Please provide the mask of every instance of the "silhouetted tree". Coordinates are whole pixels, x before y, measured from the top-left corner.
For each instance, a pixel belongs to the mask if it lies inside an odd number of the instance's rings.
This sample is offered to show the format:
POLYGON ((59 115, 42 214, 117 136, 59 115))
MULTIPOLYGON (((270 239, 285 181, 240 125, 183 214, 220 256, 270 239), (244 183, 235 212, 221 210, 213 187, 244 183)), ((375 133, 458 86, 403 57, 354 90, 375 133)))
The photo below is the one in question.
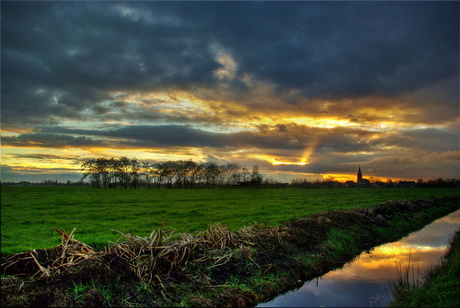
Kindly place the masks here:
POLYGON ((251 176, 251 183, 255 184, 259 184, 261 183, 263 179, 261 174, 259 173, 259 169, 258 165, 254 165, 251 176))
POLYGON ((82 171, 85 171, 83 175, 82 180, 88 177, 91 185, 97 188, 101 188, 102 184, 102 177, 100 169, 98 165, 98 161, 94 159, 92 159, 82 164, 81 169, 82 167, 82 171))
POLYGON ((225 183, 228 185, 235 185, 239 182, 241 178, 241 174, 239 172, 240 167, 238 164, 234 163, 229 163, 224 167, 226 178, 226 179, 225 183))
POLYGON ((250 173, 246 167, 242 168, 241 176, 242 178, 242 182, 246 182, 250 179, 249 178, 250 173))
POLYGON ((262 176, 257 165, 254 166, 251 174, 246 167, 241 169, 237 163, 228 163, 220 166, 213 162, 196 163, 191 160, 187 161, 180 160, 176 161, 169 161, 151 164, 146 162, 141 163, 136 159, 130 159, 123 156, 118 159, 111 158, 109 159, 104 158, 92 159, 82 164, 81 168, 84 173, 82 180, 88 177, 91 185, 97 188, 114 188, 118 187, 125 188, 152 187, 158 188, 164 186, 172 188, 221 187, 226 185, 230 186, 238 184, 242 178, 245 184, 253 185, 262 183, 262 176))

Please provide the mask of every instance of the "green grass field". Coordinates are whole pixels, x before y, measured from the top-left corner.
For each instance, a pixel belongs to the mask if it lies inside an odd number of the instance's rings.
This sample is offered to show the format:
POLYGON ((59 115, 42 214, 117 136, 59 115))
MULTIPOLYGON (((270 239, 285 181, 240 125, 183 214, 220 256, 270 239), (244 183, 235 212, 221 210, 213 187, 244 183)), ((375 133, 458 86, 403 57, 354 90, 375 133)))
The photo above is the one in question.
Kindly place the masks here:
POLYGON ((272 227, 288 220, 321 212, 337 209, 352 209, 371 206, 390 200, 452 196, 460 194, 458 189, 330 189, 258 189, 254 188, 242 189, 139 189, 135 190, 113 189, 96 189, 88 187, 23 187, 1 186, 1 255, 21 252, 39 248, 49 248, 61 243, 57 232, 50 238, 51 228, 63 229, 69 232, 76 227, 75 238, 99 249, 109 241, 115 241, 120 237, 114 230, 141 236, 146 236, 163 223, 166 229, 173 228, 180 232, 192 232, 205 230, 209 224, 221 223, 235 230, 255 223, 268 222, 272 227))

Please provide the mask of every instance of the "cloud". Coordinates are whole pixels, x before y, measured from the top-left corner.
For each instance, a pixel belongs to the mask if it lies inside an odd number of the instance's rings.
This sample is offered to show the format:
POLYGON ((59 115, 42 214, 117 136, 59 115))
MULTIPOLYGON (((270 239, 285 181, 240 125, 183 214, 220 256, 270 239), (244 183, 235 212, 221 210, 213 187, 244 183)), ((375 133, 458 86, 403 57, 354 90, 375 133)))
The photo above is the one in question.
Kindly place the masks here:
POLYGON ((219 134, 207 132, 185 126, 177 125, 166 125, 164 126, 130 126, 111 131, 106 135, 125 138, 134 141, 137 146, 155 147, 160 146, 183 146, 204 147, 208 146, 215 147, 221 147, 225 145, 219 134))
MULTIPOLYGON (((137 20, 129 14, 117 14, 111 4, 97 3, 76 4, 72 3, 23 3, 17 2, 2 5, 2 20, 4 33, 2 40, 2 76, 8 76, 2 86, 3 108, 7 113, 5 117, 7 125, 20 118, 35 122, 47 116, 70 118, 77 118, 80 112, 96 103, 111 99, 110 92, 115 91, 154 89, 161 87, 186 89, 195 84, 205 85, 214 82, 213 72, 222 66, 214 59, 214 55, 201 36, 191 36, 189 27, 179 22, 147 22, 141 19, 137 20)), ((154 6, 149 8, 154 17, 162 16, 163 9, 154 6)))
POLYGON ((386 146, 392 146, 402 148, 422 149, 428 151, 437 151, 441 152, 458 150, 460 147, 458 134, 450 131, 432 128, 428 128, 424 129, 416 129, 405 131, 400 131, 396 133, 390 133, 383 137, 381 143, 386 146))
POLYGON ((67 118, 77 117, 86 108, 111 98, 111 91, 143 91, 164 88, 194 91, 198 88, 212 88, 226 79, 234 90, 246 92, 251 85, 242 81, 248 77, 272 84, 280 92, 298 90, 297 94, 304 97, 340 98, 361 97, 371 95, 396 95, 420 88, 442 79, 458 76, 458 2, 384 3, 379 2, 353 3, 326 3, 308 2, 286 3, 161 3, 157 2, 135 3, 68 3, 43 2, 39 3, 9 2, 2 5, 2 76, 9 76, 2 82, 3 107, 7 124, 12 124, 16 118, 67 118))
POLYGON ((182 125, 144 126, 139 126, 133 125, 115 129, 111 128, 104 130, 72 129, 61 127, 43 127, 36 132, 23 134, 17 136, 3 137, 2 141, 5 146, 28 147, 41 147, 60 148, 67 147, 82 148, 101 147, 103 146, 110 147, 133 148, 131 147, 151 148, 175 146, 184 146, 203 147, 201 146, 221 147, 225 145, 222 137, 218 134, 195 129, 182 125))
POLYGON ((298 172, 344 172, 361 162, 373 170, 396 174, 397 168, 380 166, 407 160, 407 168, 415 175, 417 166, 424 166, 426 173, 435 171, 437 163, 443 171, 456 163, 455 154, 458 149, 459 99, 459 2, 117 2, 2 2, 2 90, 2 130, 9 132, 2 139, 2 146, 35 148, 122 149, 142 149, 147 151, 200 149, 202 157, 208 156, 225 161, 234 158, 263 165, 268 169, 298 172), (433 157, 431 164, 415 157, 433 157), (309 165, 295 165, 294 162, 306 162, 308 157, 309 165))
POLYGON ((2 141, 7 146, 42 147, 79 147, 83 148, 99 146, 122 147, 134 147, 149 148, 177 146, 190 147, 238 148, 278 149, 284 151, 302 151, 311 144, 318 144, 318 149, 325 151, 353 152, 362 150, 368 145, 359 143, 360 136, 365 136, 368 132, 351 129, 331 129, 313 128, 306 126, 293 124, 289 125, 278 125, 269 128, 265 127, 260 131, 249 131, 233 133, 213 133, 202 129, 184 125, 132 125, 119 128, 108 127, 99 129, 81 129, 61 127, 42 127, 35 132, 9 137, 4 137, 2 141))
POLYGON ((10 154, 12 157, 22 159, 22 158, 26 158, 42 160, 53 160, 60 159, 58 160, 65 159, 73 159, 73 160, 78 158, 78 156, 72 156, 64 155, 66 156, 53 154, 33 153, 29 153, 27 154, 10 154))
POLYGON ((249 73, 258 78, 274 82, 280 90, 299 88, 304 95, 326 97, 354 97, 372 94, 395 95, 427 84, 441 77, 458 75, 458 14, 451 10, 459 6, 419 3, 415 4, 387 3, 363 3, 359 4, 343 3, 283 3, 244 5, 215 4, 225 8, 210 16, 210 24, 219 21, 223 26, 216 28, 217 36, 222 37, 223 45, 229 48, 235 56, 241 72, 249 73), (229 22, 237 15, 239 23, 229 22), (441 59, 439 54, 445 54, 445 58, 441 59), (432 21, 439 18, 439 23, 432 21))
POLYGON ((251 131, 219 133, 215 133, 185 125, 133 125, 117 128, 110 126, 99 129, 81 129, 61 127, 42 127, 35 132, 2 138, 3 144, 7 146, 38 147, 49 147, 56 148, 69 147, 84 148, 105 146, 109 147, 132 148, 137 147, 146 149, 150 148, 173 147, 202 147, 236 149, 248 149, 252 148, 282 152, 286 156, 286 152, 291 152, 290 156, 300 157, 306 149, 311 148, 316 155, 321 155, 323 159, 327 159, 326 155, 358 155, 362 152, 371 152, 376 155, 380 153, 385 154, 389 151, 399 151, 406 149, 429 151, 435 151, 446 153, 457 150, 459 146, 457 135, 449 131, 436 129, 405 130, 397 132, 375 132, 360 128, 318 128, 292 123, 291 124, 265 125, 259 127, 259 131, 251 131))
POLYGON ((2 137, 2 147, 23 147, 38 148, 42 147, 59 148, 64 148, 75 147, 79 148, 98 147, 104 146, 108 142, 93 139, 88 137, 82 136, 74 136, 61 134, 57 134, 36 132, 37 133, 29 133, 23 134, 16 136, 10 136, 2 137))

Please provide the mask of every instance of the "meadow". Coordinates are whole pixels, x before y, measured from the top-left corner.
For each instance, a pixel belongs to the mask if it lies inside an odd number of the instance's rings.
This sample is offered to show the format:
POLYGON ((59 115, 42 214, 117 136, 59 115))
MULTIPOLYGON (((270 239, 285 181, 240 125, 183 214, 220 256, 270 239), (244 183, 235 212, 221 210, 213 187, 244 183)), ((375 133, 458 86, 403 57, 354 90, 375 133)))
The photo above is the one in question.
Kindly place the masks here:
POLYGON ((332 210, 340 210, 374 206, 385 201, 419 198, 426 199, 432 197, 455 196, 459 193, 458 189, 424 188, 402 189, 398 188, 378 189, 268 189, 246 188, 220 189, 98 189, 86 187, 27 187, 1 186, 1 255, 6 255, 41 248, 50 248, 60 243, 60 236, 56 233, 50 237, 52 227, 69 231, 76 227, 75 238, 98 249, 102 248, 110 241, 115 241, 121 236, 115 230, 140 236, 148 236, 152 230, 162 226, 166 229, 173 228, 179 232, 192 232, 203 231, 210 225, 220 223, 234 230, 257 223, 268 223, 271 227, 299 217, 332 210))

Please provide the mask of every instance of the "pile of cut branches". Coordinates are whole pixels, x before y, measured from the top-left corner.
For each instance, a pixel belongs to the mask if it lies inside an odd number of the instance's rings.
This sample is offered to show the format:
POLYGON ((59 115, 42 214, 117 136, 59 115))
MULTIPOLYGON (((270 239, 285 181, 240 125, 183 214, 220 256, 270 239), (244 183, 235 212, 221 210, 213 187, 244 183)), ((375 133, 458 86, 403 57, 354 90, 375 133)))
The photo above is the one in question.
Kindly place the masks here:
POLYGON ((154 230, 149 237, 134 236, 117 231, 123 236, 115 243, 109 243, 105 252, 112 252, 127 260, 138 278, 150 282, 162 271, 167 278, 173 269, 181 268, 183 270, 190 263, 208 263, 210 268, 221 266, 237 255, 239 251, 245 247, 255 246, 257 242, 274 241, 282 241, 283 236, 288 238, 289 234, 279 227, 271 228, 267 225, 263 228, 256 224, 253 228, 244 228, 236 232, 231 232, 228 228, 218 223, 208 227, 206 231, 193 235, 186 233, 175 233, 173 229, 165 231, 161 228, 154 230))
POLYGON ((52 275, 58 275, 66 268, 74 266, 91 257, 97 255, 93 248, 84 243, 74 239, 75 227, 69 235, 63 230, 52 228, 51 232, 55 231, 60 234, 62 241, 60 245, 50 249, 38 249, 23 253, 16 254, 9 257, 2 261, 1 266, 2 272, 11 274, 28 275, 34 278, 48 277, 52 275))
POLYGON ((244 228, 236 232, 231 232, 228 228, 218 223, 209 227, 206 231, 193 235, 186 233, 176 233, 173 229, 165 231, 161 228, 152 231, 150 236, 142 237, 115 231, 121 234, 120 239, 114 243, 110 241, 104 251, 96 252, 86 244, 74 239, 75 227, 68 235, 64 230, 52 229, 60 234, 63 243, 51 249, 39 249, 28 252, 13 255, 3 260, 0 266, 2 272, 9 274, 14 274, 36 278, 55 276, 65 272, 69 268, 77 266, 86 260, 96 260, 108 255, 115 255, 124 260, 139 279, 150 283, 161 273, 167 278, 172 270, 180 269, 184 270, 189 263, 206 263, 211 268, 223 265, 233 258, 241 249, 269 241, 281 242, 283 238, 290 237, 289 233, 281 227, 270 228, 266 224, 264 228, 257 224, 250 228, 244 228))

